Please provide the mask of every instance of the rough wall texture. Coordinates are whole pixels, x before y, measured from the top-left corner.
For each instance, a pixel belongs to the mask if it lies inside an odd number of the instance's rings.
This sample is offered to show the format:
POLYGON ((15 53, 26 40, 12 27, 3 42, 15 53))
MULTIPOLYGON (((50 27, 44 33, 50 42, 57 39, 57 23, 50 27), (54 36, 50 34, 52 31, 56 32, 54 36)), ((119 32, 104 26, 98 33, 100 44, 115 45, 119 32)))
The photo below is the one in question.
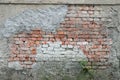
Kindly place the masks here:
MULTIPOLYGON (((94 62, 97 64, 91 67, 97 70, 104 69, 104 73, 109 78, 105 79, 102 75, 96 76, 97 80, 120 80, 119 72, 120 74, 120 60, 119 55, 120 49, 119 47, 120 43, 119 38, 120 34, 119 21, 119 17, 120 11, 119 13, 120 6, 109 6, 77 5, 53 5, 55 6, 49 5, 27 5, 29 6, 24 5, 22 6, 18 5, 9 5, 7 8, 7 5, 0 5, 2 7, 6 7, 6 9, 4 10, 0 8, 1 12, 0 13, 1 20, 0 27, 0 73, 0 80, 43 80, 47 77, 51 80, 62 80, 62 77, 68 75, 70 76, 72 80, 76 80, 75 77, 80 69, 78 63, 78 62, 83 60, 88 61, 90 67, 94 62), (12 12, 9 14, 6 12, 16 6, 16 10, 10 10, 12 12)), ((97 71, 98 74, 101 71, 97 71)))
POLYGON ((29 10, 31 9, 26 10, 20 14, 16 15, 17 16, 12 17, 9 19, 3 24, 5 24, 5 28, 6 29, 2 30, 3 34, 3 36, 10 37, 10 35, 15 34, 13 33, 19 32, 25 30, 29 30, 33 28, 33 29, 38 27, 38 25, 40 29, 41 28, 46 31, 52 32, 55 31, 56 28, 60 26, 60 21, 61 23, 64 19, 65 13, 66 15, 67 8, 66 6, 63 6, 55 8, 44 9, 46 10, 43 9, 39 10, 41 9, 34 10, 36 9, 32 10, 29 10))
MULTIPOLYGON (((81 7, 72 5, 68 7, 68 11, 67 12, 67 8, 63 7, 63 6, 56 9, 55 12, 60 11, 62 11, 62 15, 61 13, 58 12, 58 15, 55 16, 57 17, 50 16, 53 17, 51 20, 45 16, 49 16, 51 14, 47 15, 43 16, 42 18, 40 17, 41 20, 36 20, 37 19, 35 18, 39 19, 39 17, 34 16, 35 14, 40 16, 50 12, 47 11, 41 14, 41 9, 38 13, 32 14, 35 12, 31 11, 27 11, 20 15, 19 14, 20 18, 17 17, 9 19, 5 24, 5 32, 3 28, 3 36, 6 34, 10 34, 12 33, 14 39, 15 40, 10 39, 12 45, 10 46, 12 55, 11 54, 10 60, 9 65, 10 67, 14 66, 18 66, 18 62, 17 64, 16 61, 20 61, 24 68, 26 66, 31 69, 31 65, 35 62, 37 62, 43 60, 47 61, 51 61, 51 59, 57 58, 58 61, 62 60, 58 58, 62 58, 65 60, 71 59, 73 56, 73 61, 77 60, 84 60, 85 56, 88 58, 88 61, 98 61, 98 64, 102 66, 104 69, 105 63, 102 62, 106 62, 109 56, 110 49, 109 43, 110 45, 110 39, 107 38, 108 34, 106 29, 103 24, 106 20, 108 22, 110 19, 109 18, 101 8, 95 8, 92 6, 85 6, 81 7), (61 14, 60 16, 64 15, 65 19, 61 23, 61 20, 59 16, 59 14, 61 14), (39 29, 33 30, 32 31, 32 32, 25 33, 23 32, 29 30, 37 28, 39 29), (20 34, 13 35, 15 32, 19 32, 22 31, 20 34), (25 14, 27 13, 31 16, 25 15, 27 16, 20 16, 25 14), (63 12, 61 8, 65 10, 63 12), (68 57, 68 59, 66 55, 70 56, 68 57), (44 59, 44 57, 49 59, 44 59), (15 27, 17 31, 15 31, 15 27), (54 19, 57 18, 59 19, 54 19), (36 19, 34 20, 31 19, 36 19)), ((53 8, 52 14, 54 15, 54 10, 53 8)), ((9 37, 11 36, 6 36, 9 37)))

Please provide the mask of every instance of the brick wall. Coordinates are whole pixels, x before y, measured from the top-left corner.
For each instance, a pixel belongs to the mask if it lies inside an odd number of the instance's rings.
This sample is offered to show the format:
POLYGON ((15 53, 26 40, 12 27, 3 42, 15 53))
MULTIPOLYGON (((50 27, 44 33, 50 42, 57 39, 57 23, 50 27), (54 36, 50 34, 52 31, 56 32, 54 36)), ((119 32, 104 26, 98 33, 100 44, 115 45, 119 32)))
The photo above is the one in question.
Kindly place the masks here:
POLYGON ((107 61, 109 57, 110 51, 110 47, 111 41, 108 37, 108 34, 107 29, 104 25, 104 22, 107 21, 111 21, 105 14, 105 13, 101 8, 92 6, 83 6, 73 5, 69 5, 68 8, 68 10, 63 22, 61 22, 59 27, 57 28, 55 32, 48 32, 38 27, 38 28, 33 29, 30 31, 23 31, 14 35, 12 40, 10 42, 10 50, 11 50, 9 59, 9 63, 19 62, 20 66, 24 68, 32 68, 32 65, 40 61, 46 61, 50 60, 55 61, 61 61, 66 59, 76 61, 86 60, 87 61, 91 64, 92 62, 96 62, 100 69, 101 68, 106 68, 107 64, 107 61))

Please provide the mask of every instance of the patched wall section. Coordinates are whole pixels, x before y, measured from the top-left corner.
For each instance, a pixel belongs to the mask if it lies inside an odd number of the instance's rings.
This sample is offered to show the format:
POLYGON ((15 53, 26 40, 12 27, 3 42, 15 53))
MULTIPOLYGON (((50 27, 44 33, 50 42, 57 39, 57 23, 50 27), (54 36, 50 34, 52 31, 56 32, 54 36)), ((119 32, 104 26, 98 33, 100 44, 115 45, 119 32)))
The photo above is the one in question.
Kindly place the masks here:
POLYGON ((85 6, 71 5, 69 6, 62 6, 55 8, 51 8, 43 10, 28 10, 16 16, 9 19, 5 22, 5 28, 3 28, 2 33, 4 37, 10 37, 9 42, 10 54, 8 66, 12 68, 18 69, 27 68, 35 68, 33 67, 37 62, 44 61, 65 61, 63 60, 78 61, 85 60, 89 62, 91 66, 91 62, 97 62, 98 68, 106 68, 108 57, 109 59, 110 48, 109 44, 111 44, 111 40, 108 38, 108 34, 107 29, 104 25, 105 25, 105 22, 110 22, 111 20, 108 15, 106 15, 105 11, 101 10, 103 9, 99 7, 89 6, 85 6))
POLYGON ((46 9, 28 9, 23 12, 12 17, 5 21, 7 22, 3 23, 5 24, 5 28, 1 31, 4 37, 9 37, 14 34, 25 30, 30 31, 32 29, 36 28, 40 28, 44 30, 45 31, 52 32, 50 31, 54 32, 56 28, 60 26, 60 22, 62 22, 63 21, 67 11, 67 6, 63 6, 65 5, 61 6, 56 6, 56 9, 55 7, 51 7, 46 9))
MULTIPOLYGON (((72 77, 77 75, 73 73, 75 72, 79 72, 78 65, 80 65, 76 62, 74 61, 62 62, 64 61, 59 62, 51 61, 45 61, 49 59, 48 58, 44 61, 39 58, 42 55, 34 54, 34 56, 38 55, 39 57, 29 59, 31 64, 31 62, 35 63, 37 61, 36 60, 40 59, 37 63, 34 68, 28 70, 27 68, 23 69, 20 63, 19 58, 16 58, 16 56, 10 56, 14 53, 10 52, 12 51, 11 47, 12 48, 10 44, 15 44, 16 47, 15 41, 14 43, 15 38, 12 37, 15 35, 19 35, 23 33, 25 34, 25 35, 34 31, 34 28, 31 28, 32 24, 36 25, 36 23, 38 23, 41 18, 37 18, 34 16, 40 17, 39 13, 42 13, 40 15, 45 12, 47 18, 50 13, 52 15, 54 12, 54 10, 52 14, 49 11, 57 9, 59 13, 61 12, 65 12, 63 16, 65 16, 68 9, 66 9, 68 4, 73 4, 75 7, 77 3, 81 8, 84 4, 88 4, 89 8, 91 4, 95 5, 94 8, 97 8, 102 9, 103 14, 101 15, 106 16, 110 15, 110 16, 106 18, 102 17, 104 27, 106 27, 108 32, 108 37, 112 39, 112 43, 110 52, 110 56, 107 63, 109 62, 110 63, 109 68, 103 70, 99 70, 99 72, 97 68, 96 74, 93 76, 97 76, 95 80, 119 80, 120 78, 120 30, 120 4, 119 6, 120 1, 118 0, 70 0, 32 0, 6 0, 0 0, 0 79, 5 80, 41 80, 45 79, 42 77, 46 76, 51 80, 62 80, 64 76, 66 76, 69 72, 70 79, 68 80, 77 80, 72 77), (24 17, 28 17, 30 19, 33 17, 36 19, 32 20, 33 21, 27 20, 24 17), (8 61, 12 57, 17 59, 15 60, 10 62, 8 61), (9 65, 13 67, 8 67, 8 63, 13 63, 11 62, 15 63, 14 64, 9 65), (60 4, 65 4, 64 9, 62 7, 58 7, 62 5, 60 4), (24 16, 22 17, 25 20, 21 20, 20 16, 24 16), (28 26, 23 26, 26 22, 28 26), (97 73, 101 73, 102 74, 98 75, 97 74, 97 73), (32 13, 36 15, 32 16, 32 13), (106 75, 108 79, 105 78, 106 75), (39 21, 37 22, 36 21, 37 19, 39 21), (23 70, 18 70, 18 69, 22 69, 23 70), (35 23, 31 23, 33 22, 35 21, 35 23), (9 26, 7 26, 8 24, 9 22, 9 26), (47 7, 47 11, 44 10, 46 10, 47 7), (28 29, 25 28, 28 27, 28 29), (112 22, 111 20, 112 17, 112 22), (11 38, 13 39, 8 39, 11 38)), ((40 43, 37 47, 37 49, 36 53, 37 53, 41 52, 41 48, 40 43)), ((79 19, 83 18, 83 20, 87 20, 90 18, 83 16, 79 19)), ((51 42, 55 45, 57 43, 61 44, 60 40, 56 42, 51 42)), ((34 32, 41 31, 47 31, 44 29, 39 29, 34 32)), ((57 30, 50 30, 53 34, 57 34, 54 32, 57 30)), ((98 63, 97 67, 104 64, 98 63)), ((92 18, 92 20, 98 18, 97 16, 92 18)), ((96 21, 101 23, 101 18, 99 16, 100 20, 100 21, 96 21)), ((46 20, 46 18, 42 20, 47 21, 48 17, 46 20)), ((62 17, 63 22, 65 17, 62 17)), ((37 29, 38 26, 33 26, 37 29)), ((57 29, 61 26, 60 25, 56 28, 57 29)), ((43 28, 43 26, 39 26, 39 27, 43 28)), ((27 61, 27 56, 25 61, 23 62, 27 61)), ((32 54, 30 51, 29 49, 29 53, 32 54)), ((18 38, 22 38, 24 37, 20 37, 18 38)), ((49 45, 49 41, 47 44, 49 45)), ((104 66, 100 66, 103 67, 104 69, 104 66)), ((25 53, 24 50, 23 53, 25 53)), ((22 47, 17 47, 20 48, 22 47)), ((81 49, 80 50, 83 52, 81 49)), ((49 58, 52 59, 54 58, 49 58)), ((90 64, 92 63, 91 61, 90 64)))

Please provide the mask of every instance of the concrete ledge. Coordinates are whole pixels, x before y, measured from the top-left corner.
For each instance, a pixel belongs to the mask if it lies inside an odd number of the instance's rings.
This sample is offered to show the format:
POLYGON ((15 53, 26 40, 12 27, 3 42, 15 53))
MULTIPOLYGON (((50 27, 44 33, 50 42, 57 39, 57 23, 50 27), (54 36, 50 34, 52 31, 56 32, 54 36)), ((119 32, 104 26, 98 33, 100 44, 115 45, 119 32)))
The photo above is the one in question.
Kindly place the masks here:
POLYGON ((120 0, 0 0, 0 4, 120 4, 120 0))

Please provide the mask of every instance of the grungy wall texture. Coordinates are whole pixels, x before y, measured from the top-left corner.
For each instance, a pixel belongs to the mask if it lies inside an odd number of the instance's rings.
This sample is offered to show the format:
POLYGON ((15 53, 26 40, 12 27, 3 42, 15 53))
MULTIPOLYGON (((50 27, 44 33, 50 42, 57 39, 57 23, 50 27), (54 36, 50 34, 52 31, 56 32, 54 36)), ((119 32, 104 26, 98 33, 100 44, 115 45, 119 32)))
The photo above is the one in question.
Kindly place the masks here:
MULTIPOLYGON (((23 67, 27 66, 31 67, 32 63, 32 61, 35 62, 34 59, 38 62, 45 59, 43 58, 45 57, 49 59, 46 61, 51 61, 51 59, 57 58, 58 61, 62 60, 58 58, 64 58, 64 60, 69 60, 69 57, 73 57, 75 62, 76 57, 78 57, 78 60, 82 59, 84 60, 85 56, 87 57, 89 61, 93 60, 97 61, 102 62, 107 60, 109 56, 109 49, 110 51, 109 45, 110 39, 107 38, 108 34, 106 29, 103 25, 105 21, 108 22, 111 20, 105 13, 101 8, 95 8, 92 6, 83 6, 83 7, 71 5, 71 6, 61 6, 56 9, 52 8, 54 9, 49 8, 49 10, 44 10, 46 11, 41 10, 35 11, 37 10, 32 11, 26 10, 28 11, 24 12, 18 16, 7 20, 5 23, 5 29, 3 28, 1 32, 3 31, 3 36, 7 37, 11 37, 10 36, 6 36, 6 34, 11 35, 9 34, 13 35, 14 40, 10 39, 10 41, 12 41, 11 49, 12 53, 12 57, 9 60, 13 62, 8 64, 10 67, 16 65, 17 67, 16 61, 18 61, 22 62, 23 66, 23 67), (31 32, 25 33, 23 32, 25 31, 29 31, 32 29, 36 29, 31 32), (19 33, 17 32, 22 32, 19 34, 14 35, 16 34, 14 33, 19 33), (65 18, 64 20, 62 19, 61 21, 61 18, 65 18), (36 58, 34 54, 38 54, 36 56, 36 58), (69 55, 68 59, 66 55, 69 55), (49 11, 50 12, 52 13, 50 15, 49 11), (55 12, 57 13, 55 15, 54 12, 55 12), (28 65, 24 65, 27 64, 29 64, 28 65), (61 11, 59 12, 56 11, 61 11), (34 28, 39 28, 37 29, 34 28), (15 65, 14 63, 15 60, 15 65)), ((105 66, 104 63, 103 66, 105 66)))
MULTIPOLYGON (((39 5, 37 4, 43 4, 38 1, 34 2, 24 1, 26 2, 19 1, 13 0, 15 1, 10 1, 4 0, 6 1, 1 1, 0 10, 0 80, 48 80, 46 79, 53 80, 63 80, 63 76, 69 76, 72 80, 76 80, 76 76, 81 69, 79 65, 79 61, 87 61, 88 63, 87 67, 91 66, 99 75, 95 75, 95 80, 119 80, 120 78, 120 41, 119 42, 120 36, 119 18, 120 12, 120 5, 108 5, 107 4, 112 4, 105 1, 105 3, 96 1, 98 2, 95 4, 101 4, 101 5, 91 5, 88 1, 89 5, 80 5, 82 2, 77 4, 71 1, 64 4, 60 2, 54 1, 55 3, 60 5, 51 5, 49 4, 53 2, 48 1, 49 5, 39 5), (9 3, 12 5, 7 5, 9 3), (106 6, 101 3, 105 4, 106 3, 106 6)), ((114 4, 118 1, 117 0, 112 3, 114 4)), ((85 4, 85 0, 83 3, 85 4)))

